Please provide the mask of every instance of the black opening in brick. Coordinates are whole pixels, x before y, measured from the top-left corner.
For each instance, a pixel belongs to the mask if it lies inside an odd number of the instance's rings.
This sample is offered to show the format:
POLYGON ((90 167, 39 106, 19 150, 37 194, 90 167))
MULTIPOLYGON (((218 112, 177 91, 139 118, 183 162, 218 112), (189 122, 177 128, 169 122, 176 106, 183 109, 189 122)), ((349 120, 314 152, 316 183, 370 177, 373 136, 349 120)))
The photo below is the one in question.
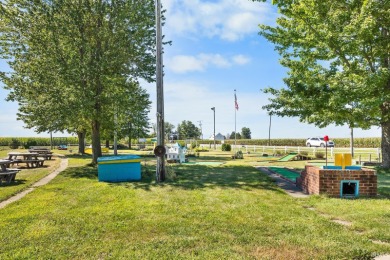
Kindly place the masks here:
POLYGON ((356 182, 345 182, 343 183, 342 184, 342 196, 355 196, 356 192, 357 184, 356 182))

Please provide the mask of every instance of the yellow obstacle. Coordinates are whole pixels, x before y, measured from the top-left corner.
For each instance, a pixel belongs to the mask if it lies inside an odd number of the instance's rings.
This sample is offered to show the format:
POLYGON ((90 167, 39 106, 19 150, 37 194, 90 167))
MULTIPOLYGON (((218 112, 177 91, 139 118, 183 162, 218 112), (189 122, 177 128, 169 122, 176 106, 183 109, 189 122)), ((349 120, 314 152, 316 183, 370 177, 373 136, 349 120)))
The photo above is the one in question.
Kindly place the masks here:
POLYGON ((343 170, 347 166, 351 166, 352 164, 352 155, 348 153, 344 153, 346 154, 335 154, 335 166, 341 166, 343 170))
MULTIPOLYGON (((92 148, 87 148, 83 151, 87 154, 93 155, 92 154, 92 148)), ((109 148, 103 147, 101 148, 102 152, 103 153, 109 153, 109 148)))

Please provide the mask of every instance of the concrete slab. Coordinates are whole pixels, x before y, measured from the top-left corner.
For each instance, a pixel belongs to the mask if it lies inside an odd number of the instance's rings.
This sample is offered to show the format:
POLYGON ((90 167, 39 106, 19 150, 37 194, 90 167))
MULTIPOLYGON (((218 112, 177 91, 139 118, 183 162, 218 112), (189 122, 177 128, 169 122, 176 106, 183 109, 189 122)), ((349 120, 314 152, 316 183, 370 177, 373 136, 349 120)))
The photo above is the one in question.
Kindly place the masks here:
POLYGON ((277 186, 283 189, 288 194, 293 197, 298 198, 306 198, 310 195, 306 194, 294 184, 293 183, 282 178, 278 175, 272 172, 266 167, 254 167, 257 169, 267 174, 273 179, 276 181, 277 186))

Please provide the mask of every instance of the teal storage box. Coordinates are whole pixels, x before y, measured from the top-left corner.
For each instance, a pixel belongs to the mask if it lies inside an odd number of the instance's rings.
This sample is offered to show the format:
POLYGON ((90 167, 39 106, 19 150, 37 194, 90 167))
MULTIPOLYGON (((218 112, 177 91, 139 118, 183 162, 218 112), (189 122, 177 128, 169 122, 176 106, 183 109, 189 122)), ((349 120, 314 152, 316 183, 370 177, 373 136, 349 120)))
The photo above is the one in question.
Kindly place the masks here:
POLYGON ((97 161, 98 163, 98 181, 113 182, 136 181, 141 180, 141 160, 139 156, 133 155, 120 155, 118 156, 109 156, 99 157, 97 161))

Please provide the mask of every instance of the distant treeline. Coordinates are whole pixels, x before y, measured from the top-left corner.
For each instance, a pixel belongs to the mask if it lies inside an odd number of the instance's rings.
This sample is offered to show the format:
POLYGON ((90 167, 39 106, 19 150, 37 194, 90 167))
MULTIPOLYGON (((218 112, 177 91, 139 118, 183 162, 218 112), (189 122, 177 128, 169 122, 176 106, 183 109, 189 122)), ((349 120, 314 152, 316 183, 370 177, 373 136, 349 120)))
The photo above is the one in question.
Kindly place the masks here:
MULTIPOLYGON (((50 138, 38 137, 0 137, 0 146, 9 146, 13 144, 17 144, 20 146, 27 148, 30 146, 50 146, 50 138)), ((354 138, 354 147, 361 148, 377 148, 381 146, 381 140, 380 136, 375 138, 354 138)), ((306 139, 270 139, 270 146, 305 146, 306 142, 306 139)), ((250 145, 267 146, 269 141, 268 139, 237 139, 236 141, 237 145, 250 145)), ((78 141, 77 137, 62 137, 60 138, 53 138, 53 146, 57 146, 61 144, 70 145, 78 145, 78 141)), ((350 147, 350 138, 335 138, 331 140, 335 142, 335 147, 350 147)), ((212 144, 215 142, 212 140, 195 140, 199 144, 212 144)), ((224 141, 224 143, 230 144, 234 144, 236 140, 230 139, 224 141)), ((186 143, 189 141, 179 140, 173 142, 186 143)), ((150 144, 152 143, 150 139, 147 139, 146 143, 150 144)), ((217 144, 221 144, 221 141, 216 141, 217 144)), ((135 139, 132 143, 136 143, 135 139)), ((195 142, 192 139, 191 142, 195 142)), ((127 144, 125 141, 123 144, 127 144)))
MULTIPOLYGON (((40 137, 0 137, 0 146, 9 146, 14 147, 16 146, 21 147, 28 148, 31 146, 49 146, 51 145, 50 138, 40 137)), ((78 145, 78 138, 76 137, 55 137, 57 138, 53 138, 53 142, 52 144, 53 146, 64 145, 78 145)))

